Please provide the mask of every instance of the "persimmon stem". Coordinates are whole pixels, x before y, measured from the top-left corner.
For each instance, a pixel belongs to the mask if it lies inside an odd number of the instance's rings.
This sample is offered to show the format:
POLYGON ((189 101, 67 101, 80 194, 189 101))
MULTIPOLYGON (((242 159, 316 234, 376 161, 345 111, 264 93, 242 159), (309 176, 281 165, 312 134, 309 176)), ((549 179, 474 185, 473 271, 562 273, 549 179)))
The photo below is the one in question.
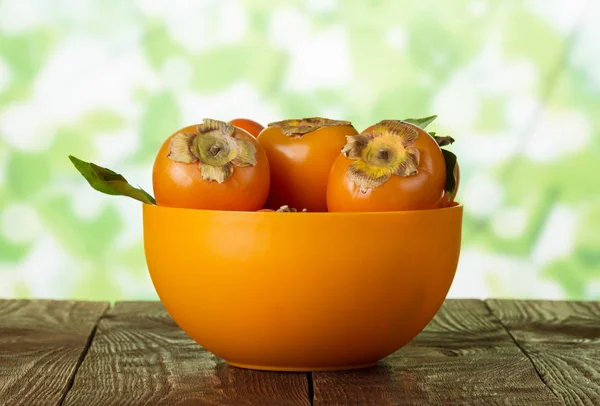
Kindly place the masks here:
POLYGON ((212 156, 216 156, 221 150, 220 146, 214 145, 209 148, 209 152, 210 152, 212 156))
POLYGON ((320 117, 310 117, 312 118, 294 119, 273 122, 268 124, 269 127, 275 126, 279 127, 284 135, 292 137, 300 137, 307 133, 318 130, 323 127, 334 126, 352 126, 349 121, 336 120, 320 117))
POLYGON ((389 154, 388 150, 381 148, 383 149, 379 149, 377 157, 378 159, 386 161, 389 159, 389 154))

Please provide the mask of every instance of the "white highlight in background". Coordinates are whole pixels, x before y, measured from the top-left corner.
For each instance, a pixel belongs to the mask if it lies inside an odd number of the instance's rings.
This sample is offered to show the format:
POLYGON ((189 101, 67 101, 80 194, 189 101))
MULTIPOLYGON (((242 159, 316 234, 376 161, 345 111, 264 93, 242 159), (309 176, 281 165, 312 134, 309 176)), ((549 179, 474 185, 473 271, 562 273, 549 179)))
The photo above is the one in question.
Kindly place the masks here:
POLYGON ((38 238, 26 257, 22 262, 15 266, 16 271, 26 283, 32 297, 39 298, 62 298, 73 296, 76 292, 74 288, 80 276, 87 272, 81 261, 68 255, 51 234, 45 233, 38 238))
POLYGON ((401 51, 405 48, 408 41, 407 38, 407 33, 403 27, 394 26, 387 30, 386 37, 386 41, 389 47, 396 50, 401 51))
POLYGON ((479 172, 472 176, 464 186, 461 195, 462 204, 469 209, 469 214, 479 217, 485 217, 491 215, 494 211, 500 207, 503 199, 503 189, 501 184, 495 179, 485 173, 479 172))
POLYGON ((0 230, 5 239, 13 243, 20 244, 31 242, 40 234, 42 227, 38 214, 31 206, 19 203, 15 203, 5 206, 0 214, 0 230))
POLYGON ((0 135, 6 142, 6 143, 19 150, 28 152, 37 153, 45 151, 52 143, 55 133, 53 126, 48 123, 43 105, 34 100, 30 99, 22 102, 10 104, 4 111, 0 111, 0 135))
POLYGON ((203 118, 209 117, 226 121, 232 119, 231 115, 233 111, 239 117, 250 117, 254 120, 264 124, 272 121, 276 121, 280 115, 279 111, 252 85, 246 82, 240 82, 233 85, 216 94, 208 95, 202 95, 192 92, 180 93, 176 96, 181 113, 181 121, 185 123, 197 123, 203 118))
POLYGON ((323 31, 319 34, 308 38, 296 37, 297 42, 293 48, 289 50, 291 60, 284 81, 284 87, 292 91, 306 93, 319 89, 326 89, 343 87, 351 81, 352 75, 348 41, 344 26, 338 25, 323 31))
POLYGON ((158 19, 164 23, 169 34, 175 41, 189 52, 194 54, 226 44, 234 43, 243 39, 248 27, 247 16, 239 1, 231 0, 205 1, 172 0, 168 2, 160 0, 146 0, 137 2, 137 5, 143 13, 158 19))
POLYGON ((565 258, 571 254, 575 243, 575 232, 578 219, 577 214, 573 209, 563 205, 558 205, 553 208, 548 217, 541 234, 532 253, 532 259, 536 264, 543 265, 558 259, 565 258))
POLYGON ((565 293, 557 282, 545 279, 541 273, 541 266, 527 258, 495 254, 472 248, 466 248, 462 251, 457 272, 452 286, 448 294, 448 298, 477 298, 484 299, 489 297, 532 298, 542 298, 550 300, 565 298, 565 293))
POLYGON ((34 29, 42 23, 44 19, 44 15, 43 11, 39 6, 38 1, 32 0, 20 0, 12 1, 0 1, 0 37, 2 37, 1 33, 5 33, 9 35, 18 35, 34 29))
POLYGON ((309 34, 309 23, 307 18, 297 9, 290 6, 284 6, 275 9, 270 16, 268 30, 269 42, 279 49, 283 49, 291 51, 298 41, 298 38, 306 38, 309 34))
POLYGON ((560 158, 565 155, 579 151, 585 147, 589 141, 591 134, 591 125, 589 119, 581 113, 577 111, 553 111, 551 109, 544 112, 524 149, 525 155, 535 162, 551 162, 560 158))
POLYGON ((528 217, 526 211, 521 207, 508 207, 510 208, 499 209, 492 217, 492 228, 495 234, 503 238, 510 239, 519 237, 527 228, 528 217))
POLYGON ((334 11, 338 6, 337 0, 306 0, 306 6, 312 11, 324 13, 334 11))
POLYGON ((188 90, 190 88, 190 84, 193 77, 194 71, 192 64, 189 60, 181 57, 171 57, 164 62, 161 68, 161 77, 163 86, 164 86, 175 93, 188 90))

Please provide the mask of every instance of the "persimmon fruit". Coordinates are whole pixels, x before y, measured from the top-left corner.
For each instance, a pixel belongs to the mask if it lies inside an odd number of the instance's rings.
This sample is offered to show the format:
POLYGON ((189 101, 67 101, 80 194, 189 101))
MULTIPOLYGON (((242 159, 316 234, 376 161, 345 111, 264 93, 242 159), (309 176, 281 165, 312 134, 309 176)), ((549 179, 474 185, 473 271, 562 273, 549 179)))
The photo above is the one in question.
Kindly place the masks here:
POLYGON ((245 118, 237 118, 228 122, 236 127, 240 128, 246 131, 252 135, 252 136, 257 137, 262 130, 265 129, 263 125, 253 120, 245 118))
POLYGON ((346 144, 332 166, 327 186, 327 205, 330 212, 346 211, 367 212, 433 209, 441 207, 446 183, 446 164, 444 156, 435 138, 418 126, 401 120, 384 120, 364 130, 361 134, 348 136, 346 144))
POLYGON ((160 149, 154 162, 152 178, 157 205, 184 208, 222 210, 255 211, 263 207, 268 196, 270 177, 269 163, 264 150, 255 138, 246 131, 226 122, 209 119, 205 119, 201 124, 185 127, 168 137, 160 149))
POLYGON ((286 204, 295 207, 305 208, 312 212, 322 212, 327 211, 326 191, 328 178, 331 167, 346 142, 346 136, 358 134, 350 122, 318 117, 311 118, 287 120, 271 123, 258 135, 258 140, 267 154, 271 170, 271 187, 266 207, 274 209, 286 204))
POLYGON ((444 148, 455 140, 448 136, 441 137, 424 129, 438 116, 398 120, 383 120, 359 134, 350 122, 318 117, 271 122, 266 129, 251 119, 239 118, 228 122, 206 119, 200 124, 185 127, 170 135, 162 145, 154 161, 152 179, 155 198, 141 188, 130 185, 122 175, 107 168, 69 156, 72 163, 94 189, 106 194, 127 196, 147 204, 181 208, 219 210, 297 212, 293 207, 302 207, 302 211, 323 212, 349 211, 366 212, 420 210, 454 206, 460 180, 460 170, 456 155, 444 148))

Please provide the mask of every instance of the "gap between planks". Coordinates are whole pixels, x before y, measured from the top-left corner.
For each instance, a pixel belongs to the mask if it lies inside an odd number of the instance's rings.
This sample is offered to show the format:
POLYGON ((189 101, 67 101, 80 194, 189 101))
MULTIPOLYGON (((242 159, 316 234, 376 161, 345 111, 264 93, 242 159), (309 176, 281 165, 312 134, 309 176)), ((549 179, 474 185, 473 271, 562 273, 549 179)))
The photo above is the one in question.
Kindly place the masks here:
POLYGON ((264 405, 268 404, 287 405, 309 405, 309 385, 311 377, 306 373, 279 373, 264 371, 252 371, 230 367, 223 361, 203 349, 178 328, 159 302, 118 302, 98 323, 97 331, 65 400, 64 405, 92 404, 113 405, 126 403, 135 398, 136 404, 221 405, 264 405))
POLYGON ((493 313, 509 331, 535 365, 547 384, 565 405, 600 405, 600 301, 525 300, 489 299, 488 304, 493 313))
MULTIPOLYGON (((76 378, 80 370, 80 368, 88 354, 97 333, 100 322, 105 319, 111 317, 110 312, 114 310, 115 306, 115 303, 110 303, 109 305, 97 320, 86 342, 86 344, 75 367, 74 373, 69 380, 65 391, 58 405, 63 406, 74 384, 76 378)), ((314 397, 313 376, 312 372, 303 373, 306 378, 308 399, 311 406, 314 404, 314 397)), ((264 371, 249 371, 252 372, 262 373, 264 371)), ((119 302, 123 304, 128 302, 119 302)))
POLYGON ((481 300, 462 300, 448 299, 430 324, 413 340, 401 349, 383 360, 370 370, 343 371, 338 373, 318 372, 313 374, 314 405, 329 406, 342 404, 405 405, 444 404, 472 404, 483 405, 510 404, 527 406, 538 405, 561 405, 559 399, 540 379, 531 362, 515 344, 504 328, 481 300))
POLYGON ((91 332, 86 342, 86 344, 83 350, 75 367, 74 372, 68 382, 65 392, 60 400, 59 405, 63 406, 68 394, 72 388, 77 374, 83 362, 86 357, 90 347, 95 337, 99 322, 103 319, 107 312, 113 307, 111 303, 104 311, 98 319, 91 332))
MULTIPOLYGON (((510 341, 517 347, 519 352, 525 357, 535 372, 534 373, 541 382, 541 383, 555 398, 561 398, 542 376, 535 363, 527 352, 522 347, 507 327, 494 312, 490 307, 486 301, 481 301, 484 305, 485 309, 489 315, 501 328, 510 338, 510 341)), ((60 403, 62 406, 73 388, 74 383, 80 372, 80 367, 85 360, 93 343, 96 338, 97 332, 101 321, 114 316, 107 309, 97 321, 95 326, 88 339, 85 349, 82 353, 73 375, 68 385, 68 387, 60 403)), ((306 378, 308 401, 310 405, 315 405, 315 389, 314 374, 309 372, 304 374, 306 378)), ((114 310, 114 306, 111 306, 110 310, 114 310)))
POLYGON ((86 350, 90 344, 93 330, 102 315, 111 305, 106 302, 86 302, 69 300, 27 299, 16 300, 10 299, 0 299, 0 404, 23 405, 37 404, 60 405, 69 389, 78 366, 85 357, 86 350))
POLYGON ((536 364, 530 355, 516 339, 509 329, 504 323, 494 312, 490 307, 488 301, 490 300, 488 299, 482 300, 489 313, 503 328, 514 343, 524 356, 528 359, 536 373, 539 378, 550 391, 559 399, 561 398, 557 392, 552 388, 544 377, 536 364))
POLYGON ((314 405, 314 390, 313 373, 308 371, 307 375, 308 389, 308 393, 309 401, 311 406, 314 405))

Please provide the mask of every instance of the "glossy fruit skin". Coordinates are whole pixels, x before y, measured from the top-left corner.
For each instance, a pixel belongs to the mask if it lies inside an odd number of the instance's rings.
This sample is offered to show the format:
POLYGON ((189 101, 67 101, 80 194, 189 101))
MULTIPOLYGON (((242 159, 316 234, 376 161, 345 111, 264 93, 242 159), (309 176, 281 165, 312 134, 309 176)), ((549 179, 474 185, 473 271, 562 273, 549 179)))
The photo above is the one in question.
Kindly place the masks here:
MULTIPOLYGON (((155 159, 152 176, 154 195, 159 206, 199 209, 255 211, 263 208, 268 196, 270 172, 268 159, 263 149, 254 137, 243 130, 236 128, 235 137, 245 139, 256 145, 256 166, 234 167, 232 176, 224 182, 220 184, 216 182, 203 180, 197 163, 186 163, 176 162, 167 157, 170 146, 170 140, 175 133, 165 140, 155 159)), ((192 125, 175 132, 193 132, 198 125, 192 125)))
MULTIPOLYGON (((333 164, 329 177, 327 191, 327 202, 328 210, 332 212, 368 212, 413 210, 434 209, 442 206, 446 173, 444 157, 436 141, 427 133, 418 127, 414 126, 419 131, 419 138, 412 146, 418 149, 420 156, 419 171, 416 175, 408 176, 392 176, 385 184, 364 193, 346 176, 347 169, 353 161, 347 158, 340 153, 333 164)), ((373 127, 369 127, 364 132, 369 132, 373 127)))
POLYGON ((187 334, 205 348, 235 366, 269 370, 298 371, 348 369, 371 365, 405 345, 427 325, 442 304, 454 277, 461 246, 462 205, 434 210, 370 213, 304 213, 300 215, 276 215, 260 212, 233 212, 175 209, 143 204, 144 242, 147 265, 156 291, 169 314, 187 334))
POLYGON ((267 154, 271 169, 271 189, 266 206, 276 209, 285 204, 300 210, 305 208, 311 212, 327 212, 326 191, 329 172, 334 161, 340 153, 341 149, 346 142, 346 136, 358 134, 352 125, 335 126, 323 127, 305 134, 301 137, 288 137, 276 126, 268 127, 259 134, 258 139, 267 154))
POLYGON ((252 135, 252 136, 257 137, 264 128, 261 124, 253 120, 244 118, 238 118, 230 121, 231 124, 246 131, 252 135))

